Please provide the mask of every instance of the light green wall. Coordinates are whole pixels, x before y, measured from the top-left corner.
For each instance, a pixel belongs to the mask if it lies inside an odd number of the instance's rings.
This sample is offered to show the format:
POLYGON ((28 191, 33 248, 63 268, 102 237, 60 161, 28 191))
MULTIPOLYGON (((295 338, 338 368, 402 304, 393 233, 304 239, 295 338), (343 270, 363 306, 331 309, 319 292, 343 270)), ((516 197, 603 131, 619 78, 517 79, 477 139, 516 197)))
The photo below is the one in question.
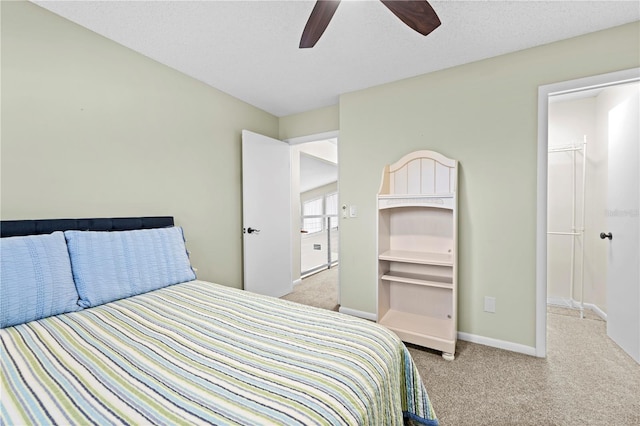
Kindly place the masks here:
POLYGON ((172 215, 185 230, 192 261, 200 278, 238 287, 242 281, 241 192, 241 129, 247 129, 274 137, 278 137, 279 119, 57 16, 31 3, 2 1, 2 10, 1 219, 155 215, 172 215))
POLYGON ((284 140, 299 137, 324 133, 339 130, 339 109, 338 105, 326 107, 297 114, 281 117, 279 121, 279 139, 284 140))
POLYGON ((636 22, 616 28, 343 95, 340 99, 339 185, 341 203, 358 206, 359 218, 341 220, 340 274, 341 306, 374 314, 376 310, 376 198, 383 166, 414 150, 430 149, 459 160, 459 330, 467 333, 535 347, 536 234, 537 112, 538 86, 640 66, 640 23, 636 22), (494 314, 483 312, 483 296, 495 296, 497 308, 494 314))

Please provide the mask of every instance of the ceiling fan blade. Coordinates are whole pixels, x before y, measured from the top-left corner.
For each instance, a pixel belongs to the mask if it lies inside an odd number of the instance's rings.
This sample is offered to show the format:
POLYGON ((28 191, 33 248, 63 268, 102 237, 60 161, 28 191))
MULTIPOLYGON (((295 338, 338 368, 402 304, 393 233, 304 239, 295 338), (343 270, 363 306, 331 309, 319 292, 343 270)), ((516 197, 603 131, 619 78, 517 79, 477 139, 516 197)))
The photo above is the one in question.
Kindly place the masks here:
POLYGON ((421 34, 426 36, 442 24, 436 13, 429 3, 425 0, 380 0, 386 7, 408 26, 421 34))
POLYGON ((304 29, 299 46, 301 48, 310 48, 314 46, 320 38, 331 20, 341 0, 318 0, 315 5, 304 29))

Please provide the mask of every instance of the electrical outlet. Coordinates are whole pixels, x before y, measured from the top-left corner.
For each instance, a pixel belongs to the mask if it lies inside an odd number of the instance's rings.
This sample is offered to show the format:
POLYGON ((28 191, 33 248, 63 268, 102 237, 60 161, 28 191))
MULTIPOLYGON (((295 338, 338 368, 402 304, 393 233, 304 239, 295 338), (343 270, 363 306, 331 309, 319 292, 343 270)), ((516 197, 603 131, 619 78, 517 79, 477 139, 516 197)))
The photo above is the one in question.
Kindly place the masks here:
POLYGON ((496 312, 496 301, 495 297, 484 296, 484 310, 485 312, 494 313, 496 312))

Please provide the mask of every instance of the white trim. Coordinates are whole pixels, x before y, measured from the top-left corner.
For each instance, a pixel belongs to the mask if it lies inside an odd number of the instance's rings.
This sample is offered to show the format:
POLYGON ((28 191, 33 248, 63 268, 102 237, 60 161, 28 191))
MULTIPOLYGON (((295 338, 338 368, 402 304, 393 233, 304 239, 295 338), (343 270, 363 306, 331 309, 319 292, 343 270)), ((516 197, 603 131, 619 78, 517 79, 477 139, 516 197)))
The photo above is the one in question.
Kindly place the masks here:
POLYGON ((548 106, 549 86, 541 86, 538 90, 538 141, 537 164, 537 208, 536 212, 537 218, 536 241, 536 322, 535 357, 546 357, 547 311, 546 307, 547 289, 547 196, 548 128, 548 106))
POLYGON ((510 351, 532 356, 536 356, 536 348, 529 346, 487 337, 467 333, 461 332, 457 332, 458 340, 462 340, 478 344, 510 351))
MULTIPOLYGON (((596 89, 603 89, 609 87, 633 82, 638 81, 639 77, 637 75, 631 74, 628 79, 623 75, 622 79, 618 80, 610 80, 606 79, 601 81, 594 81, 592 86, 584 86, 574 87, 566 90, 562 89, 555 92, 549 94, 549 96, 553 96, 562 95, 596 89)), ((591 76, 583 79, 573 80, 577 82, 583 80, 585 80, 588 84, 591 80, 591 76)), ((606 76, 613 74, 617 74, 618 72, 613 73, 601 75, 606 76)), ((601 77, 599 76, 593 76, 596 77, 601 77)), ((624 72, 630 70, 625 70, 624 72)))
POLYGON ((373 313, 362 311, 357 310, 341 306, 339 309, 339 312, 345 314, 353 316, 362 318, 373 321, 377 321, 377 315, 373 313))
POLYGON ((592 311, 601 318, 605 321, 607 320, 607 314, 598 307, 598 305, 585 303, 584 306, 592 311))
POLYGON ((572 80, 540 86, 538 90, 538 123, 537 182, 536 265, 536 337, 535 356, 546 357, 546 350, 547 314, 546 310, 547 294, 547 185, 548 141, 548 105, 549 97, 560 94, 603 87, 640 80, 640 67, 625 70, 572 80))
MULTIPOLYGON (((570 299, 555 297, 548 297, 547 300, 547 305, 563 307, 571 309, 580 309, 580 304, 578 301, 570 299)), ((605 321, 607 320, 607 314, 601 309, 597 305, 589 303, 584 303, 584 309, 592 310, 591 311, 605 321)))
POLYGON ((297 279, 293 281, 293 287, 294 287, 302 283, 302 279, 300 278, 301 279, 297 279))
POLYGON ((574 304, 571 299, 558 297, 548 297, 547 300, 547 305, 562 307, 569 308, 573 308, 574 304))
POLYGON ((338 138, 339 134, 339 130, 334 130, 336 131, 332 131, 309 135, 303 136, 286 139, 283 141, 291 145, 296 145, 305 143, 310 142, 315 142, 328 139, 338 138))

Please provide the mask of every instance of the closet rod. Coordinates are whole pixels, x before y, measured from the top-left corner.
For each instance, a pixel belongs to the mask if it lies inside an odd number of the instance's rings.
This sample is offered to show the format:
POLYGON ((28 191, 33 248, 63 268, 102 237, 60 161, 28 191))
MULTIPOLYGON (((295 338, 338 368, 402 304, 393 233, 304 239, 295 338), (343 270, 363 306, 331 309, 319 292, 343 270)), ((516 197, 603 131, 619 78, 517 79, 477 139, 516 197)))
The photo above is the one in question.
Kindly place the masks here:
POLYGON ((580 151, 584 149, 584 144, 580 145, 574 145, 562 146, 548 149, 548 153, 561 152, 580 151))
POLYGON ((550 231, 546 233, 550 235, 565 235, 574 236, 581 235, 581 233, 575 232, 552 232, 550 231))

